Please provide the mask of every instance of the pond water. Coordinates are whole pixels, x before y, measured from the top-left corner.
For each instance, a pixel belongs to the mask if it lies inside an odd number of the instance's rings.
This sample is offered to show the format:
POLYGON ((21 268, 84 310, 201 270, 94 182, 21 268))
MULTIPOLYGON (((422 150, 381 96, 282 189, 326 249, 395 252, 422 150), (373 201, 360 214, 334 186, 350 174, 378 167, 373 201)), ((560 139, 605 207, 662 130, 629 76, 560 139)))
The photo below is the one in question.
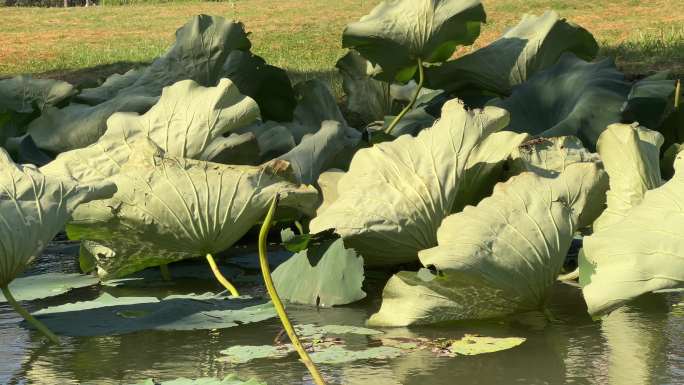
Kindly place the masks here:
MULTIPOLYGON (((428 350, 409 352, 397 358, 360 361, 343 365, 320 365, 321 371, 330 384, 414 385, 435 384, 684 384, 684 294, 674 293, 649 295, 601 320, 594 321, 588 316, 578 288, 559 283, 549 306, 555 320, 547 323, 543 315, 531 313, 500 321, 452 324, 447 326, 389 329, 383 329, 391 337, 461 338, 466 333, 497 337, 526 337, 526 342, 510 350, 473 356, 440 357, 428 350)), ((38 333, 19 324, 19 317, 5 304, 0 304, 0 384, 132 384, 146 379, 167 380, 179 377, 221 377, 234 372, 244 379, 253 377, 270 384, 312 384, 304 367, 293 355, 280 359, 257 360, 242 365, 217 361, 221 356, 220 351, 234 345, 271 345, 281 328, 277 319, 220 330, 182 331, 167 332, 149 331, 116 336, 86 337, 63 337, 61 346, 46 345, 38 333)), ((179 293, 200 293, 217 288, 210 280, 184 281, 168 286, 122 290, 97 286, 74 290, 68 294, 24 304, 31 310, 64 303, 96 298, 102 290, 116 295, 161 296, 179 293)), ((345 307, 319 310, 290 305, 287 310, 295 323, 361 325, 379 307, 379 297, 372 295, 360 303, 345 307)), ((78 271, 74 257, 78 245, 59 243, 53 245, 28 274, 52 271, 71 272, 78 271)), ((375 343, 370 336, 355 336, 347 341, 350 349, 362 349, 375 343)), ((259 285, 247 289, 253 296, 264 292, 259 285)))

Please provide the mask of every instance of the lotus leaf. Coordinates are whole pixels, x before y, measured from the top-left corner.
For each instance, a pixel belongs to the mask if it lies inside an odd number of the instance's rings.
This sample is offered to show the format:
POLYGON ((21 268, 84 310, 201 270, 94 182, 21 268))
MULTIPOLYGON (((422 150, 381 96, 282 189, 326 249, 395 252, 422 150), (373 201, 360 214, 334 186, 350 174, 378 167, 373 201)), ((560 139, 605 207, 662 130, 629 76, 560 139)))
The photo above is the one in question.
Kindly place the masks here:
POLYGON ((150 379, 134 385, 266 385, 266 384, 255 379, 251 379, 247 381, 243 381, 234 375, 228 375, 222 379, 216 378, 204 377, 195 379, 181 378, 160 382, 150 379))
POLYGON ((342 86, 346 96, 345 103, 347 110, 357 115, 358 120, 364 123, 368 123, 384 119, 384 116, 391 113, 392 102, 390 92, 389 85, 372 78, 372 64, 365 59, 356 51, 350 50, 347 54, 340 59, 336 64, 342 78, 342 86))
MULTIPOLYGON (((163 88, 182 80, 190 79, 206 87, 216 85, 220 78, 225 77, 223 66, 228 56, 233 50, 247 51, 252 47, 242 24, 229 21, 221 17, 200 15, 194 17, 176 32, 176 41, 168 51, 143 70, 133 83, 119 90, 111 99, 92 107, 81 104, 75 104, 62 110, 52 109, 49 113, 31 123, 30 130, 39 148, 57 152, 83 147, 95 142, 105 131, 107 119, 116 111, 128 111, 143 112, 153 104, 148 101, 161 95, 163 88), (146 99, 148 104, 144 107, 146 99)), ((91 90, 90 94, 114 94, 110 83, 101 90, 97 88, 91 90)))
POLYGON ((524 15, 519 24, 508 30, 497 40, 483 48, 438 66, 426 69, 427 87, 440 88, 452 93, 466 90, 479 89, 502 95, 510 94, 514 86, 523 83, 536 73, 555 64, 564 52, 571 52, 585 60, 592 60, 598 52, 598 44, 590 33, 583 28, 560 18, 556 12, 548 11, 541 16, 524 15))
MULTIPOLYGON (((69 273, 47 273, 42 274, 16 278, 8 286, 17 301, 28 301, 56 296, 66 293, 73 289, 91 286, 100 283, 98 278, 88 275, 69 273)), ((0 302, 6 302, 4 295, 0 293, 0 302)))
POLYGON ((228 298, 210 293, 199 295, 173 295, 159 300, 153 297, 125 297, 117 298, 105 293, 95 300, 73 303, 45 308, 33 314, 57 333, 73 336, 92 336, 125 334, 143 330, 202 330, 228 328, 248 323, 258 322, 275 317, 275 312, 272 305, 261 300, 246 298, 228 298))
POLYGON ((290 302, 325 307, 348 304, 365 298, 366 294, 362 289, 364 277, 363 258, 356 255, 354 250, 346 249, 341 238, 334 241, 326 241, 319 244, 309 243, 308 248, 298 253, 277 268, 273 273, 273 279, 278 292, 281 298, 290 302))
POLYGON ((663 136, 659 133, 637 125, 613 124, 602 133, 598 140, 597 147, 605 168, 610 177, 609 183, 610 189, 607 193, 607 208, 594 224, 594 231, 599 231, 625 218, 631 209, 641 203, 647 191, 658 187, 662 184, 659 163, 660 148, 663 142, 663 136))
POLYGON ((321 203, 317 209, 316 214, 317 216, 322 214, 329 206, 339 198, 338 188, 337 188, 339 180, 346 174, 343 170, 335 169, 331 169, 320 174, 317 183, 320 193, 321 203))
POLYGON ((517 147, 511 156, 510 168, 510 172, 514 174, 526 171, 530 171, 545 177, 556 177, 572 164, 586 162, 599 162, 600 160, 597 156, 586 149, 578 138, 571 136, 561 136, 563 137, 539 138, 530 140, 517 147))
POLYGON ((248 132, 243 134, 232 134, 227 137, 221 137, 212 141, 199 157, 199 159, 217 163, 239 165, 258 165, 260 157, 259 155, 260 151, 258 142, 254 133, 248 132))
POLYGON ((594 163, 579 163, 568 166, 557 178, 544 178, 528 171, 496 186, 492 195, 484 199, 475 207, 466 207, 462 212, 449 216, 442 222, 437 235, 439 246, 419 252, 420 261, 426 268, 416 272, 401 272, 391 278, 384 289, 382 308, 370 318, 369 325, 400 326, 435 323, 453 320, 494 318, 527 311, 540 310, 544 307, 551 289, 562 266, 581 217, 587 217, 590 211, 595 219, 601 210, 594 210, 595 200, 604 194, 607 187, 607 175, 594 163))
POLYGON ((636 82, 627 97, 626 104, 622 107, 623 122, 637 122, 641 125, 652 129, 656 129, 662 125, 667 117, 673 112, 675 89, 675 81, 669 78, 669 72, 663 71, 650 76, 636 82))
POLYGON ((74 99, 77 102, 90 105, 96 105, 107 101, 115 97, 118 92, 134 84, 142 75, 144 69, 140 68, 134 68, 123 74, 113 74, 106 79, 100 86, 92 88, 83 89, 74 99))
POLYGON ((375 65, 382 67, 378 77, 383 80, 405 82, 411 79, 416 71, 418 60, 429 63, 441 62, 447 60, 459 45, 471 45, 480 33, 480 24, 486 20, 485 10, 479 0, 385 0, 357 22, 348 25, 343 32, 342 45, 346 48, 353 48, 375 65))
POLYGON ((340 346, 332 346, 310 354, 311 359, 316 363, 320 364, 337 365, 349 363, 354 361, 376 359, 384 360, 398 357, 402 355, 403 351, 397 348, 384 346, 374 347, 362 350, 350 350, 340 346))
POLYGON ((6 111, 13 111, 19 113, 29 113, 34 112, 37 106, 38 111, 43 111, 49 106, 55 106, 66 100, 76 94, 77 90, 70 84, 63 81, 48 79, 35 79, 29 76, 16 76, 18 77, 0 80, 0 113, 6 111))
POLYGON ((79 185, 73 180, 54 178, 43 174, 34 167, 15 165, 4 149, 0 149, 0 225, 2 229, 0 237, 0 287, 5 287, 29 265, 35 257, 39 256, 46 245, 62 228, 78 205, 97 199, 104 199, 112 196, 116 190, 115 186, 108 182, 90 185, 79 185))
POLYGON ((457 354, 466 355, 475 355, 496 352, 511 349, 524 343, 527 339, 519 337, 510 337, 502 338, 488 337, 473 335, 466 335, 461 339, 452 342, 450 350, 457 354))
POLYGON ((117 278, 143 269, 184 259, 216 253, 226 249, 239 239, 264 216, 271 198, 279 191, 282 197, 282 205, 311 212, 318 200, 316 189, 291 183, 292 173, 286 161, 276 161, 259 167, 223 165, 169 156, 151 142, 141 141, 134 146, 133 156, 112 179, 120 189, 112 199, 85 206, 75 214, 67 232, 71 238, 94 241, 106 247, 110 251, 95 253, 99 276, 104 279, 117 278))
POLYGON ((570 53, 565 53, 556 64, 534 75, 526 82, 515 87, 509 98, 492 100, 489 104, 506 109, 511 115, 509 130, 517 132, 526 132, 533 135, 546 137, 565 136, 577 136, 588 150, 593 151, 599 136, 608 125, 628 120, 630 124, 633 118, 648 114, 648 110, 643 110, 636 104, 628 111, 623 109, 627 102, 632 86, 616 68, 613 62, 608 59, 593 63, 583 61, 570 53))
POLYGON ((349 170, 338 182, 339 198, 310 223, 310 229, 313 234, 333 227, 344 238, 347 245, 361 254, 368 265, 388 265, 416 261, 418 251, 437 245, 437 230, 443 219, 450 214, 458 199, 457 193, 470 156, 476 146, 490 134, 504 128, 508 121, 507 113, 503 109, 487 108, 483 110, 467 111, 459 101, 453 100, 444 105, 441 118, 431 128, 421 131, 417 137, 402 136, 391 142, 383 143, 358 151, 353 159, 349 170))
POLYGON ((104 135, 95 143, 87 147, 60 154, 55 161, 40 169, 50 175, 64 175, 83 182, 107 178, 119 172, 121 165, 125 163, 131 154, 130 148, 135 141, 147 138, 152 140, 170 155, 188 158, 199 158, 211 146, 213 141, 220 138, 223 134, 237 129, 254 121, 259 113, 256 103, 251 99, 242 95, 230 80, 222 79, 216 87, 204 87, 191 80, 179 82, 170 87, 165 88, 157 104, 144 115, 128 114, 115 114, 108 121, 108 128, 104 135))
MULTIPOLYGON (((631 208, 621 220, 604 227, 584 239, 584 247, 580 256, 580 282, 590 315, 599 315, 609 312, 646 293, 658 290, 684 287, 684 259, 681 252, 684 248, 684 239, 679 231, 684 225, 684 153, 679 153, 675 161, 675 174, 671 180, 657 188, 645 192, 643 198, 639 204, 631 208)), ((632 172, 633 164, 615 165, 622 173, 632 172)), ((650 174, 646 172, 638 176, 644 178, 650 174)), ((646 154, 641 158, 651 160, 650 156, 646 154)), ((635 183, 639 188, 646 185, 635 183)), ((645 164, 651 165, 649 160, 645 164)))

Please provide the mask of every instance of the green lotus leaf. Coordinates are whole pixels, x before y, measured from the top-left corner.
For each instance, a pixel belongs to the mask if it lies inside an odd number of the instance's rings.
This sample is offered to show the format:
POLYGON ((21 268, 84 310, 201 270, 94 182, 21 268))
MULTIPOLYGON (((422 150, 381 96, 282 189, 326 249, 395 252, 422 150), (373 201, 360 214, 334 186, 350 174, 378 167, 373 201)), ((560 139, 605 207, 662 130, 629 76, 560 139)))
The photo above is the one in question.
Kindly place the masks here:
POLYGON ((118 92, 134 84, 142 75, 144 71, 144 68, 134 68, 123 74, 112 74, 98 87, 84 89, 73 99, 77 102, 90 105, 97 105, 113 98, 118 94, 118 92))
POLYGON ((136 385, 266 385, 266 383, 253 379, 246 381, 240 379, 234 375, 229 375, 221 379, 217 378, 205 377, 195 379, 181 378, 159 382, 159 381, 151 379, 135 384, 136 385))
MULTIPOLYGON (((503 108, 511 113, 511 122, 508 130, 546 137, 567 136, 577 136, 588 150, 593 151, 599 136, 609 124, 623 122, 623 109, 632 87, 615 67, 613 62, 607 59, 594 63, 586 62, 567 52, 559 59, 558 63, 534 75, 526 82, 515 87, 511 96, 505 99, 495 99, 488 104, 503 108)), ((633 110, 630 115, 639 115, 639 110, 633 110)))
POLYGON ((636 82, 627 97, 626 104, 622 107, 623 122, 637 122, 641 125, 652 129, 656 129, 662 125, 667 117, 673 112, 675 91, 675 80, 669 79, 670 75, 668 71, 663 71, 650 76, 636 82))
POLYGON ((35 79, 29 76, 19 76, 11 78, 0 80, 0 112, 9 111, 13 111, 19 113, 30 113, 36 110, 41 111, 45 110, 49 106, 55 106, 66 100, 76 94, 77 90, 70 84, 63 81, 48 79, 35 79))
POLYGON ((190 79, 205 87, 214 86, 221 78, 225 77, 223 66, 229 54, 234 50, 247 51, 252 47, 242 24, 229 21, 221 17, 200 15, 194 17, 176 32, 176 41, 165 54, 154 60, 152 64, 145 68, 133 83, 115 93, 110 84, 103 85, 104 89, 94 88, 89 93, 111 95, 111 99, 97 105, 73 104, 64 109, 50 109, 49 113, 33 121, 29 129, 39 148, 55 152, 60 152, 87 146, 95 142, 106 130, 107 120, 113 113, 123 111, 144 112, 162 92, 163 88, 182 80, 190 79))
POLYGON ((466 90, 479 89, 502 95, 510 94, 514 86, 525 82, 534 74, 555 64, 564 52, 571 52, 585 60, 591 60, 596 56, 599 47, 592 35, 586 29, 562 19, 555 11, 547 11, 542 16, 524 15, 520 23, 506 31, 500 38, 487 46, 436 67, 426 68, 427 87, 443 89, 452 93, 466 90))
POLYGON ((566 169, 571 164, 587 162, 599 162, 600 160, 596 154, 589 152, 578 138, 571 136, 561 136, 563 137, 541 138, 533 139, 525 142, 518 146, 511 156, 510 167, 510 172, 514 174, 526 171, 533 172, 541 176, 548 177, 556 177, 566 169))
POLYGON ((253 133, 250 132, 242 134, 232 134, 227 137, 219 137, 211 142, 199 157, 199 159, 217 163, 239 165, 257 165, 260 161, 260 148, 256 137, 253 133))
POLYGON ((273 279, 280 297, 290 302, 323 307, 329 307, 348 304, 365 298, 366 294, 362 289, 364 277, 363 258, 358 256, 355 251, 346 248, 341 238, 334 241, 325 241, 319 244, 309 243, 308 248, 296 254, 290 259, 278 267, 273 273, 273 279))
POLYGON ((684 144, 675 143, 670 146, 667 149, 663 154, 660 163, 661 174, 664 179, 669 180, 674 174, 674 163, 677 156, 684 148, 684 144))
POLYGON ((282 206, 312 212, 318 200, 316 189, 310 186, 301 186, 294 183, 291 169, 286 161, 275 161, 258 167, 221 165, 166 155, 151 142, 139 141, 134 146, 133 155, 111 179, 120 189, 113 198, 90 205, 84 205, 76 212, 67 230, 70 238, 93 241, 107 248, 93 255, 96 260, 98 275, 103 279, 118 278, 149 267, 223 251, 239 239, 264 216, 273 197, 280 191, 282 206))
POLYGON ((503 178, 504 168, 506 161, 529 136, 525 134, 519 134, 508 131, 501 131, 489 135, 473 149, 467 163, 465 171, 457 193, 458 198, 452 210, 453 213, 462 211, 468 205, 476 205, 484 198, 491 195, 495 185, 503 178))
POLYGON ((261 57, 245 51, 233 50, 227 57, 222 69, 222 77, 230 78, 238 87, 240 92, 254 99, 258 103, 263 119, 284 122, 292 120, 293 111, 297 104, 292 86, 287 73, 282 69, 267 64, 261 57))
MULTIPOLYGON (((357 147, 361 139, 361 133, 354 129, 335 121, 324 121, 321 125, 319 131, 312 135, 309 135, 303 138, 300 144, 287 153, 277 158, 290 162, 292 166, 295 176, 300 183, 305 184, 312 184, 316 182, 323 171, 337 166, 335 161, 341 156, 345 156, 344 152, 353 153, 357 147)), ((352 158, 348 154, 347 158, 352 158)))
MULTIPOLYGON (((295 85, 294 89, 297 100, 297 105, 294 111, 293 117, 295 122, 301 125, 317 128, 325 121, 337 121, 344 125, 347 123, 329 86, 329 85, 318 79, 306 80, 295 85)), ((298 143, 302 138, 297 138, 298 143)))
POLYGON ((277 346, 267 345, 256 346, 236 345, 219 352, 224 355, 216 360, 220 362, 227 362, 233 364, 240 364, 249 362, 254 360, 267 358, 272 359, 277 359, 286 357, 291 353, 295 351, 291 344, 277 346))
POLYGON ((339 180, 345 175, 345 171, 337 169, 331 169, 320 174, 317 183, 321 199, 321 202, 316 212, 317 216, 322 214, 334 202, 339 198, 338 187, 339 180))
POLYGON ((362 350, 350 350, 340 346, 332 346, 310 354, 311 360, 315 363, 320 364, 339 365, 361 360, 368 360, 379 359, 384 360, 398 357, 402 355, 403 351, 397 348, 384 346, 372 347, 362 350))
POLYGON ((121 165, 126 162, 131 154, 130 146, 136 141, 147 138, 152 140, 169 155, 188 158, 200 158, 215 139, 220 139, 224 133, 231 132, 256 120, 259 114, 258 107, 252 99, 241 94, 230 80, 222 79, 216 87, 204 87, 191 80, 182 81, 164 89, 158 102, 145 115, 129 114, 115 114, 108 121, 108 128, 103 136, 90 146, 60 154, 55 160, 40 170, 51 175, 63 175, 83 182, 107 178, 119 172, 121 165))
POLYGON ((449 349, 456 354, 465 355, 475 355, 496 352, 511 349, 520 345, 526 341, 526 338, 516 337, 511 337, 501 338, 472 335, 467 335, 460 339, 453 341, 449 349))
POLYGON ((0 230, 0 287, 6 286, 16 277, 23 272, 33 259, 40 255, 47 244, 64 226, 77 206, 96 199, 103 199, 111 197, 117 189, 112 183, 106 182, 89 185, 79 185, 73 180, 50 177, 38 171, 35 167, 15 165, 4 149, 0 149, 0 230))
POLYGON ((382 143, 357 152, 353 159, 349 170, 338 182, 339 198, 309 224, 311 232, 316 233, 333 227, 344 239, 347 245, 361 254, 368 265, 388 265, 416 261, 418 251, 435 246, 437 242, 437 230, 443 219, 450 214, 457 201, 459 188, 469 158, 474 148, 490 134, 506 126, 508 119, 506 111, 496 108, 468 111, 457 99, 444 104, 441 118, 432 127, 422 131, 415 137, 404 135, 391 142, 382 143))
POLYGON ((479 35, 481 23, 487 21, 484 9, 479 0, 385 0, 357 22, 348 25, 343 32, 342 45, 346 48, 353 48, 368 60, 383 70, 376 76, 382 80, 405 82, 411 79, 416 71, 418 59, 431 64, 447 60, 459 45, 471 45, 479 35))
MULTIPOLYGON (((260 163, 265 162, 283 155, 296 147, 297 143, 290 127, 285 126, 284 124, 272 121, 258 122, 234 131, 240 134, 250 133, 255 135, 259 149, 259 153, 260 163)), ((307 128, 307 131, 315 132, 316 129, 307 128)))
POLYGON ((647 191, 659 187, 662 183, 659 164, 660 148, 663 142, 663 136, 659 133, 637 125, 612 124, 600 136, 597 144, 597 148, 605 168, 610 177, 610 189, 607 193, 607 208, 594 224, 594 231, 599 231, 624 219, 632 208, 640 204, 647 191))
POLYGON ((273 318, 276 314, 272 304, 260 300, 243 297, 231 298, 210 293, 198 295, 172 295, 160 300, 154 297, 114 297, 105 293, 96 299, 45 308, 34 313, 34 316, 58 334, 73 336, 96 336, 125 334, 145 330, 204 330, 228 328, 250 323, 258 322, 273 318))
POLYGON ((496 186, 492 195, 484 199, 475 207, 466 207, 462 212, 449 216, 442 222, 437 237, 440 245, 419 252, 420 261, 426 268, 416 272, 401 272, 390 279, 383 292, 383 302, 379 312, 370 317, 369 324, 376 326, 401 326, 436 323, 455 320, 496 318, 522 312, 543 309, 562 266, 581 217, 596 196, 604 195, 607 188, 607 175, 594 163, 579 163, 568 166, 557 178, 547 178, 528 172, 516 176, 496 186))
MULTIPOLYGON (((16 278, 9 284, 9 288, 14 298, 19 301, 28 301, 52 297, 66 293, 73 289, 91 286, 100 283, 98 278, 88 275, 69 273, 46 273, 44 274, 35 275, 24 277, 16 278)), ((0 302, 6 302, 4 295, 0 293, 0 302)))
MULTIPOLYGON (((679 230, 684 226, 682 211, 684 204, 684 154, 679 153, 675 161, 675 174, 671 180, 657 188, 645 192, 643 198, 639 204, 631 208, 621 220, 604 227, 585 239, 579 261, 580 282, 589 313, 595 315, 607 313, 646 293, 658 290, 684 287, 684 259, 680 251, 684 248, 684 241, 679 230)), ((632 168, 633 164, 615 165, 622 172, 632 168)), ((651 158, 645 154, 644 159, 651 158)))
POLYGON ((56 154, 70 150, 82 148, 96 142, 107 131, 107 119, 115 113, 122 112, 143 113, 158 102, 158 97, 134 95, 126 98, 116 98, 96 106, 92 106, 84 104, 72 103, 63 108, 48 107, 41 116, 28 125, 27 131, 39 148, 56 154))
POLYGON ((366 124, 375 121, 384 119, 384 116, 391 113, 392 102, 390 92, 387 84, 372 78, 372 64, 365 59, 357 51, 351 50, 344 56, 337 61, 336 66, 342 78, 342 87, 346 96, 344 101, 348 111, 356 115, 358 120, 366 124))

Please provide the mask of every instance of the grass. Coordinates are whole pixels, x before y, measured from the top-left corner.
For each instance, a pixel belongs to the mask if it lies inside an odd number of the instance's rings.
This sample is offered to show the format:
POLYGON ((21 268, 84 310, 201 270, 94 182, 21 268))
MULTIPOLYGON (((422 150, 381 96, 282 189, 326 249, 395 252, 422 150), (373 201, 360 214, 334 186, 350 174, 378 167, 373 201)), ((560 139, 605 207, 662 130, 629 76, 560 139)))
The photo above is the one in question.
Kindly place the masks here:
MULTIPOLYGON (((80 82, 93 80, 114 72, 120 72, 138 63, 145 63, 164 52, 172 41, 174 31, 193 15, 203 13, 238 19, 244 22, 250 32, 255 52, 271 63, 287 69, 296 79, 316 76, 334 78, 334 62, 345 52, 340 46, 341 32, 346 24, 366 14, 379 0, 237 0, 226 2, 186 2, 79 8, 0 8, 2 23, 0 30, 0 77, 23 73, 28 73, 80 82)), ((624 71, 631 74, 645 74, 657 70, 668 69, 680 75, 684 74, 684 0, 652 0, 646 1, 624 0, 597 1, 581 0, 483 0, 489 21, 473 48, 481 47, 495 39, 507 28, 515 24, 524 13, 540 13, 547 9, 555 9, 564 17, 590 30, 601 44, 603 56, 613 56, 624 71)))

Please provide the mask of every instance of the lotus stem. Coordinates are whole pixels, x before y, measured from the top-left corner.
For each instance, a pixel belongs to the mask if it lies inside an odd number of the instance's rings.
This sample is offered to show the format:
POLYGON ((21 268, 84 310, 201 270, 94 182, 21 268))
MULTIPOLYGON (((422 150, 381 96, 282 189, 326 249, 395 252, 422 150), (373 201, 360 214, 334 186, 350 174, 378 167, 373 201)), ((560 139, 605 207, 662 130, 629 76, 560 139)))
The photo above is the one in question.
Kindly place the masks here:
POLYGON ((231 296, 239 297, 239 293, 235 287, 235 286, 230 283, 222 274, 215 261, 212 255, 209 253, 206 254, 206 258, 217 280, 221 283, 223 287, 231 293, 231 296))
POLYGON ((419 81, 417 87, 413 96, 409 104, 395 117, 386 130, 385 133, 389 135, 403 118, 414 106, 422 88, 424 83, 424 71, 422 59, 418 58, 417 62, 418 66, 419 76, 419 81))
POLYGON ((576 268, 575 270, 569 273, 565 274, 559 275, 557 279, 559 281, 569 281, 574 280, 579 278, 579 268, 576 268))
POLYGON ((52 342, 59 345, 59 338, 42 323, 35 318, 24 308, 18 303, 11 293, 7 285, 0 287, 2 292, 9 304, 13 307, 15 311, 23 317, 26 321, 32 325, 38 330, 52 342))
POLYGON ((325 385, 325 382, 315 365, 301 343, 291 323, 276 289, 271 277, 267 254, 267 241, 268 233, 271 227, 274 215, 279 199, 279 194, 275 195, 268 212, 260 230, 259 237, 258 246, 260 266, 267 291, 272 301, 283 326, 300 358, 307 368, 312 376, 313 380, 316 385, 325 385))
POLYGON ((171 281, 172 279, 171 274, 169 269, 168 264, 163 264, 159 266, 161 275, 163 281, 171 281))
POLYGON ((681 81, 679 78, 676 83, 675 95, 674 104, 675 110, 679 108, 680 103, 681 87, 681 81))
POLYGON ((299 233, 299 235, 304 235, 304 229, 302 224, 298 221, 294 221, 294 224, 297 229, 299 233))

